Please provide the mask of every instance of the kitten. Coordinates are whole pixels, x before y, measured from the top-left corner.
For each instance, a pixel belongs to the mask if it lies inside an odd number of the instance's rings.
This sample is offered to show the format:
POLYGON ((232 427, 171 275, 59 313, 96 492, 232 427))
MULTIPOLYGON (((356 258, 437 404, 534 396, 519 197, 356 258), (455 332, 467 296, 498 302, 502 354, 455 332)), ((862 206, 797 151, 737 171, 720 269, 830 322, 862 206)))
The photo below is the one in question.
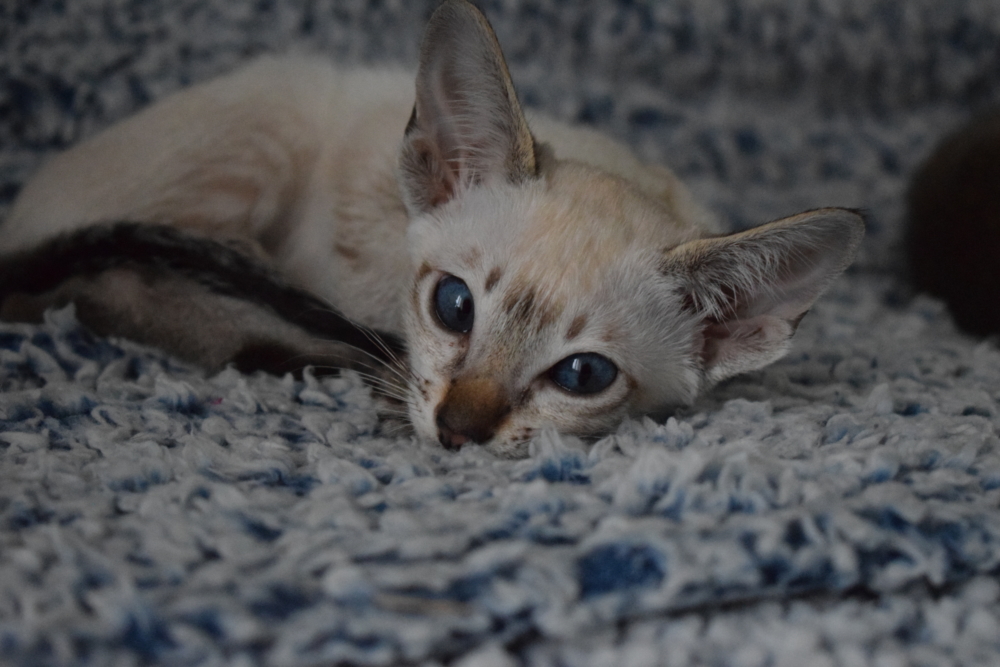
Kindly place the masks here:
POLYGON ((546 427, 581 436, 605 433, 629 415, 660 414, 723 378, 763 367, 784 355, 800 317, 852 260, 865 229, 859 214, 839 208, 811 211, 730 236, 717 236, 713 221, 670 171, 639 162, 626 148, 598 134, 539 117, 525 120, 495 35, 484 16, 465 0, 446 0, 431 17, 423 39, 414 93, 412 76, 389 70, 340 70, 312 59, 264 58, 236 73, 173 95, 53 159, 25 187, 0 233, 0 251, 9 256, 1 290, 3 317, 36 318, 46 306, 76 300, 79 318, 104 333, 117 333, 155 344, 214 369, 234 359, 250 366, 332 359, 349 366, 369 355, 391 359, 395 354, 362 328, 406 340, 405 399, 415 434, 452 450, 473 442, 503 456, 522 456, 532 435, 546 427), (238 284, 243 273, 271 284, 299 306, 283 307, 238 284), (331 330, 305 325, 292 312, 312 312, 309 293, 333 309, 331 330), (365 349, 353 357, 325 337, 344 339, 365 349), (143 224, 99 225, 122 219, 143 224))

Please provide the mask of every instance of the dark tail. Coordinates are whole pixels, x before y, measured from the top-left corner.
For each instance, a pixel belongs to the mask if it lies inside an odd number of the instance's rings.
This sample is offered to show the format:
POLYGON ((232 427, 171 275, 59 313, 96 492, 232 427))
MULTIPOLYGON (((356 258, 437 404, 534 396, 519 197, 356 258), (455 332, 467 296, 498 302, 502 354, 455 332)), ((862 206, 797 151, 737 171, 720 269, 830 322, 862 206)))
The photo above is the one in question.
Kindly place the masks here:
MULTIPOLYGON (((17 295, 33 297, 53 293, 75 278, 93 278, 113 269, 129 269, 141 275, 169 276, 175 280, 188 281, 213 294, 235 298, 262 310, 320 340, 344 344, 382 362, 393 363, 405 352, 402 341, 393 334, 369 330, 347 319, 314 295, 291 285, 264 263, 229 245, 164 225, 122 222, 92 226, 56 237, 29 251, 0 259, 0 299, 5 317, 11 317, 12 309, 6 307, 8 298, 17 295)), ((282 349, 281 341, 254 341, 255 347, 282 349)), ((98 331, 129 336, 129 331, 98 331)), ((267 371, 272 364, 265 361, 260 365, 267 371)), ((184 357, 183 350, 168 350, 184 357)), ((191 322, 195 328, 203 323, 191 322)))

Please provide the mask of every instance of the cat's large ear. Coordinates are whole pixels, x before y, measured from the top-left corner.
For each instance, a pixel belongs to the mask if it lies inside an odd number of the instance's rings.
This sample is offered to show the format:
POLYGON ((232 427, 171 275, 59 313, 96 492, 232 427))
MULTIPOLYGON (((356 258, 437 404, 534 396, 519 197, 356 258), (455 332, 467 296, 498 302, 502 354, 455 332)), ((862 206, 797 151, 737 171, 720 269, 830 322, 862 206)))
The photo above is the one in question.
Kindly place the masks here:
POLYGON ((517 184, 537 175, 537 167, 534 142, 521 109, 499 44, 491 27, 481 12, 465 0, 446 0, 433 14, 424 33, 416 82, 416 99, 413 114, 407 127, 400 158, 400 171, 404 198, 409 209, 415 212, 426 211, 449 201, 465 186, 501 178, 517 184))
POLYGON ((761 368, 785 355, 799 321, 819 296, 852 261, 864 234, 864 221, 860 215, 850 210, 829 208, 804 213, 737 234, 688 242, 667 252, 664 272, 680 279, 687 307, 700 319, 700 357, 706 380, 710 383, 741 373, 761 368))

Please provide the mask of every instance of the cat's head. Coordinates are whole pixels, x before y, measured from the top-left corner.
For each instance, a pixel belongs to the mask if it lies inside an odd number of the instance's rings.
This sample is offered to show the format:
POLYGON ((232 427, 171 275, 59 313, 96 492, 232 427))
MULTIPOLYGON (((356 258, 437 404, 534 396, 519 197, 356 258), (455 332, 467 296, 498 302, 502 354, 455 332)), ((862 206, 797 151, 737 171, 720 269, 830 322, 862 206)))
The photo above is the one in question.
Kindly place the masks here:
POLYGON ((693 400, 700 390, 723 378, 765 366, 784 354, 800 317, 850 261, 863 234, 863 223, 855 213, 840 209, 816 210, 739 234, 712 238, 675 216, 671 207, 618 177, 577 162, 561 161, 534 140, 520 107, 496 38, 483 15, 464 0, 448 0, 433 14, 424 37, 418 74, 416 105, 404 139, 400 162, 400 181, 411 218, 409 241, 415 274, 405 313, 412 381, 410 416, 417 434, 452 448, 476 442, 503 456, 523 455, 526 441, 542 427, 585 436, 608 432, 627 415, 658 413, 693 400))

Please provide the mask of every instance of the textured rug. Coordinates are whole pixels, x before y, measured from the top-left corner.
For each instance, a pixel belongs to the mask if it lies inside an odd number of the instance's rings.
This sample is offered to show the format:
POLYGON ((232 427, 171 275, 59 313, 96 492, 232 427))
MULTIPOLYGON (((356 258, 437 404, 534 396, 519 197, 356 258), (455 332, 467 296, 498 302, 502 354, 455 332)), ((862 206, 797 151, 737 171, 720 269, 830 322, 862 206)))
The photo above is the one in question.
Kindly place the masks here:
MULTIPOLYGON (((228 371, 212 377, 127 341, 95 338, 77 325, 71 308, 50 313, 44 326, 0 325, 0 662, 18 665, 634 665, 831 666, 1000 664, 1000 350, 957 333, 941 303, 909 293, 900 281, 906 179, 937 138, 1000 93, 1000 8, 987 1, 787 1, 485 2, 525 101, 563 118, 590 122, 632 143, 644 156, 671 164, 734 229, 818 205, 861 206, 871 210, 871 228, 860 262, 804 320, 789 357, 762 372, 734 379, 666 422, 631 421, 597 443, 542 433, 525 461, 498 460, 472 447, 454 454, 382 428, 367 388, 355 377, 296 380, 228 371)), ((290 49, 323 50, 339 60, 412 60, 430 4, 396 2, 16 0, 0 5, 0 215, 43 157, 176 88, 225 70, 257 52, 290 49)))

